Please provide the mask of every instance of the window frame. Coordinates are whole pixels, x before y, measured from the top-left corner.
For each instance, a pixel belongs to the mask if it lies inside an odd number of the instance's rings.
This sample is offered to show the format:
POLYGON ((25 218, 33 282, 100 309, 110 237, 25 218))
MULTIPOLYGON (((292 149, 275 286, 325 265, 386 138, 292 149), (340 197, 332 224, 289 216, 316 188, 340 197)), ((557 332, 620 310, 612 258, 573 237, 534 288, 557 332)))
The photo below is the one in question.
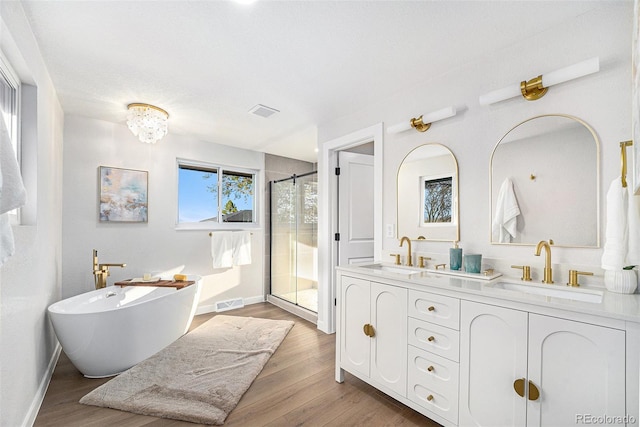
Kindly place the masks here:
MULTIPOLYGON (((237 229, 254 229, 260 226, 258 207, 259 207, 259 181, 260 171, 256 169, 239 167, 222 164, 191 160, 182 158, 176 158, 176 219, 175 226, 177 230, 214 230, 237 229), (251 175, 253 180, 252 187, 252 222, 221 222, 217 221, 197 222, 180 222, 180 213, 179 198, 180 186, 179 177, 181 168, 205 172, 218 173, 218 195, 222 194, 223 177, 227 173, 247 175, 251 175)), ((223 209, 223 197, 219 196, 217 201, 218 217, 220 216, 223 209)))
MULTIPOLYGON (((22 90, 22 83, 14 69, 1 49, 0 49, 0 79, 3 79, 15 92, 15 100, 13 104, 13 108, 14 112, 10 129, 8 129, 20 172, 22 173, 22 149, 21 126, 22 90)), ((9 218, 10 225, 17 225, 21 224, 21 207, 8 212, 9 218)))
POLYGON ((15 111, 14 122, 10 131, 16 154, 19 166, 21 166, 21 137, 20 127, 21 119, 20 121, 21 111, 21 82, 11 65, 2 51, 0 49, 0 78, 2 78, 15 90, 16 96, 14 107, 15 111))

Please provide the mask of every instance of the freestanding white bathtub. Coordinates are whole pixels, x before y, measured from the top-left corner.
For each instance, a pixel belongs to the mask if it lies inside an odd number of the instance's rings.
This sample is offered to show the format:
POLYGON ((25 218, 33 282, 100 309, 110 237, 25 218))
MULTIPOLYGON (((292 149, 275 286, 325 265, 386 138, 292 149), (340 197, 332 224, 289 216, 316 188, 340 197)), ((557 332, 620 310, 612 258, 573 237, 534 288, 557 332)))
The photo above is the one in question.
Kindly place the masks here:
POLYGON ((198 304, 201 282, 201 276, 188 276, 188 280, 195 280, 195 284, 179 289, 148 286, 136 286, 124 287, 112 286, 71 297, 53 304, 47 309, 56 334, 65 352, 77 369, 87 377, 96 378, 116 375, 128 369, 159 351, 186 333, 193 319, 198 304))

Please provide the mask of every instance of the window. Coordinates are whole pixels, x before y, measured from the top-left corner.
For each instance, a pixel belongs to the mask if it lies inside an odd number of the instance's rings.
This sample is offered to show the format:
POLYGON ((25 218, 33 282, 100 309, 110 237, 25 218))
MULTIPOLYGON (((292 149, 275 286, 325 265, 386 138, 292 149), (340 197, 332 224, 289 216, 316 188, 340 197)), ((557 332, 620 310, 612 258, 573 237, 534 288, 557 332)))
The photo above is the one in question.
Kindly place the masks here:
POLYGON ((255 192, 257 171, 222 166, 189 161, 178 159, 178 225, 185 225, 189 228, 211 228, 211 224, 235 223, 256 224, 256 203, 255 192))
POLYGON ((423 208, 422 221, 422 225, 444 223, 450 224, 454 221, 453 214, 453 176, 447 176, 434 178, 430 177, 421 177, 423 191, 422 196, 423 201, 422 204, 423 208))
POLYGON ((11 139, 14 152, 19 159, 19 114, 20 108, 19 103, 20 83, 15 73, 2 53, 0 51, 0 111, 3 121, 11 139))
MULTIPOLYGON (((15 155, 20 166, 20 143, 19 126, 20 120, 19 116, 20 108, 20 81, 3 54, 0 51, 0 118, 4 123, 10 137, 14 153, 15 155)), ((14 225, 19 223, 19 208, 8 212, 9 218, 9 223, 14 225)))

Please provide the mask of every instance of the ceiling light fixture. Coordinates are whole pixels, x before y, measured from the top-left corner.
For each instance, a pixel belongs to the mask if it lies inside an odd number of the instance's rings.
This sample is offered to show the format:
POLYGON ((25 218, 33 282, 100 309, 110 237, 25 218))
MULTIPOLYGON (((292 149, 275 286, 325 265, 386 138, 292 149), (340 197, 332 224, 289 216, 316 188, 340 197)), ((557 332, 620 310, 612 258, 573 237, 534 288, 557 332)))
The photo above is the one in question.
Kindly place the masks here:
POLYGON ((530 101, 539 99, 545 95, 549 87, 588 75, 599 71, 599 58, 595 57, 552 72, 541 75, 528 81, 523 81, 498 90, 493 91, 479 97, 479 103, 482 105, 488 105, 509 99, 514 97, 521 96, 530 101))
POLYGON ((456 115, 456 111, 455 107, 448 107, 435 111, 407 121, 388 127, 386 132, 393 134, 405 131, 414 128, 420 132, 424 132, 429 129, 433 122, 445 119, 456 115))
POLYGON ((158 107, 149 104, 141 103, 132 103, 127 106, 129 112, 127 118, 127 124, 132 133, 139 138, 141 142, 154 144, 166 135, 168 130, 168 123, 169 114, 164 110, 158 107))

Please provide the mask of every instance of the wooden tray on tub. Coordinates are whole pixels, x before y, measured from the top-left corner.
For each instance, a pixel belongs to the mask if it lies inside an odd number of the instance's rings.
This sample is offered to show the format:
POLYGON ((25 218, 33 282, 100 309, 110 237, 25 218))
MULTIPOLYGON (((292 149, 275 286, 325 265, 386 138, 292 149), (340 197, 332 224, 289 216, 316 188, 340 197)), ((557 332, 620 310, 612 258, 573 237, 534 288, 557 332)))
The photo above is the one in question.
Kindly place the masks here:
POLYGON ((168 287, 174 287, 177 289, 181 289, 187 286, 191 285, 195 283, 195 281, 186 281, 164 280, 157 280, 143 281, 136 279, 131 279, 127 280, 114 283, 114 285, 122 287, 127 286, 145 286, 168 287))

